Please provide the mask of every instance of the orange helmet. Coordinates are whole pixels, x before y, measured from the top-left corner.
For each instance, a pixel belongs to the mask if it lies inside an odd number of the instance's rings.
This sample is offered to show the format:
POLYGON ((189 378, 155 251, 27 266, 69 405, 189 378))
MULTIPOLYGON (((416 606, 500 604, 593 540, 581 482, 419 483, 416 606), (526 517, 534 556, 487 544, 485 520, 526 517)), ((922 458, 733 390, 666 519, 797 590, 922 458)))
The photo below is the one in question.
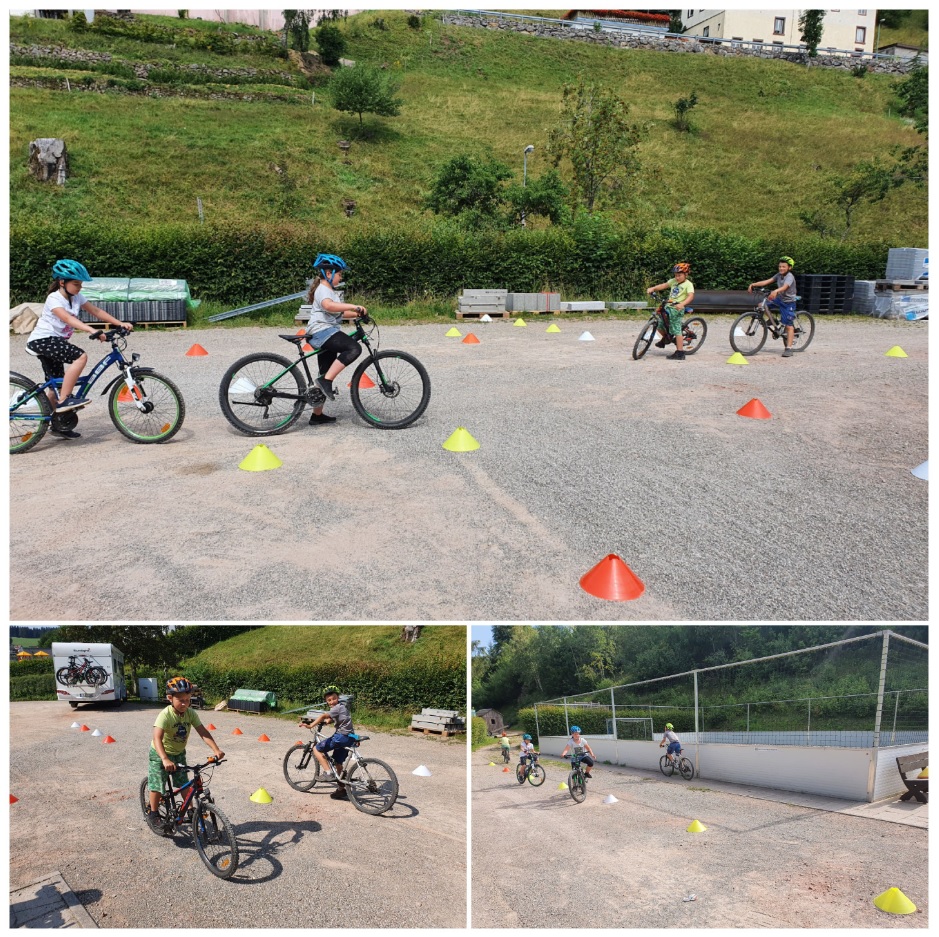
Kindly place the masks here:
POLYGON ((672 274, 675 275, 679 273, 683 273, 687 276, 690 272, 690 264, 686 262, 677 262, 672 268, 672 274))
POLYGON ((167 684, 167 692, 172 695, 192 692, 192 683, 183 677, 179 676, 170 679, 167 684))

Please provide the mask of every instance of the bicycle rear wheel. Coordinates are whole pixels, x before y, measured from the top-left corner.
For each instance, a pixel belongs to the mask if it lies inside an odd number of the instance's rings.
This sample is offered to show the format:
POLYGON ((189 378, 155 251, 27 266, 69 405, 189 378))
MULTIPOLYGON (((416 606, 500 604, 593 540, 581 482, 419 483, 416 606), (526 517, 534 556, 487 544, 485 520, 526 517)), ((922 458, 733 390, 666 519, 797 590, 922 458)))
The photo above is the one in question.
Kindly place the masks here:
POLYGON ((705 340, 707 332, 707 323, 702 317, 696 316, 685 319, 682 325, 683 345, 683 349, 686 354, 694 354, 703 344, 705 340))
POLYGON ((526 777, 526 767, 525 763, 520 761, 516 768, 516 778, 519 784, 524 784, 526 777))
POLYGON ((91 685, 96 686, 102 686, 108 681, 108 673, 101 667, 91 667, 88 672, 88 680, 91 685))
POLYGON ((540 764, 536 763, 532 765, 528 780, 532 786, 539 786, 543 784, 546 778, 546 774, 545 771, 540 764))
POLYGON ((320 765, 316 757, 311 743, 298 743, 288 750, 283 760, 283 772, 288 784, 297 791, 308 792, 313 788, 319 779, 320 765))
POLYGON ((293 362, 281 356, 270 353, 257 353, 243 357, 230 366, 223 376, 219 388, 219 403, 223 414, 232 426, 247 436, 266 436, 283 432, 298 420, 305 406, 306 382, 293 362), (278 393, 294 395, 289 398, 274 396, 278 393))
POLYGON ((398 794, 398 783, 395 773, 388 764, 376 759, 360 759, 350 771, 345 783, 346 792, 356 808, 365 813, 378 816, 390 809, 396 801, 398 794))
POLYGON ((510 763, 511 759, 510 751, 506 748, 502 753, 503 762, 506 764, 510 763))
POLYGON ((681 775, 685 780, 691 780, 694 776, 694 767, 688 758, 682 757, 678 764, 678 768, 681 775))
POLYGON ((814 336, 815 326, 815 321, 813 316, 809 312, 801 311, 796 313, 794 321, 794 332, 793 341, 791 347, 794 352, 800 352, 805 350, 811 342, 814 336))
POLYGON ((730 333, 730 344, 734 350, 745 356, 756 354, 763 346, 767 337, 767 329, 762 317, 758 312, 748 312, 738 317, 731 326, 730 333))
POLYGON ((25 400, 37 385, 35 381, 15 372, 10 372, 10 392, 9 396, 10 414, 9 432, 10 438, 10 455, 23 453, 34 447, 43 438, 49 427, 52 414, 52 407, 44 391, 39 392, 29 399, 25 400))
POLYGON ((658 319, 654 315, 646 324, 637 338, 632 351, 632 357, 636 360, 640 360, 645 354, 655 338, 657 334, 657 329, 658 319))
POLYGON ((424 412, 429 403, 431 392, 430 380, 425 368, 414 356, 400 351, 386 350, 373 353, 356 368, 351 381, 351 397, 354 408, 365 421, 379 429, 397 429, 407 427, 416 421, 424 412))
POLYGON ((181 427, 185 416, 185 406, 181 392, 171 380, 158 374, 148 371, 134 374, 135 391, 130 391, 122 379, 113 386, 109 398, 109 414, 115 426, 127 439, 140 444, 149 444, 166 442, 174 436, 181 427), (144 410, 139 409, 133 397, 139 392, 143 394, 144 410))
MULTIPOLYGON (((142 781, 140 787, 140 805, 144 819, 148 822, 150 807, 150 803, 148 783, 148 778, 145 777, 142 781)), ((158 835, 165 836, 169 813, 166 800, 165 798, 161 798, 158 810, 158 815, 161 821, 162 831, 158 832, 153 830, 158 835)))
POLYGON ((580 803, 584 801, 586 796, 586 783, 583 775, 579 772, 569 772, 568 783, 569 793, 576 803, 580 803))
POLYGON ((194 841, 200 856, 210 872, 220 878, 228 880, 237 870, 239 859, 239 851, 233 827, 225 814, 213 804, 201 800, 197 805, 192 818, 192 831, 194 841))
POLYGON ((671 776, 674 772, 674 765, 667 755, 663 755, 660 759, 660 771, 666 776, 671 776))

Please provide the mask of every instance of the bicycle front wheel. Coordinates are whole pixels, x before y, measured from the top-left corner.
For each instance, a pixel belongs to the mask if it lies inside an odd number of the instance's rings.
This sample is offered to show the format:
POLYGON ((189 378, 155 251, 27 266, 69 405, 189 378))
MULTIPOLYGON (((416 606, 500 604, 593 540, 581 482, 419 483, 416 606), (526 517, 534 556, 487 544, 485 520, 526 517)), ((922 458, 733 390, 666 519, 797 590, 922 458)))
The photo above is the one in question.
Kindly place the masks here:
POLYGON ((107 682, 108 676, 107 672, 101 667, 92 667, 88 672, 88 680, 91 685, 96 686, 102 686, 107 682))
POLYGON ((516 778, 519 784, 523 784, 526 778, 526 764, 520 761, 516 768, 516 778))
POLYGON ((10 413, 9 433, 10 437, 10 455, 23 453, 34 447, 43 437, 48 429, 52 413, 52 407, 44 391, 39 392, 33 396, 29 396, 37 385, 26 376, 10 371, 10 393, 9 397, 10 413))
POLYGON ((539 786, 543 784, 546 778, 546 774, 545 771, 540 764, 536 763, 532 766, 528 779, 529 783, 533 786, 539 786))
POLYGON ((109 398, 109 414, 114 425, 127 439, 140 444, 162 443, 172 438, 181 428, 185 415, 185 405, 179 388, 169 379, 152 372, 134 373, 135 388, 132 392, 122 379, 113 386, 109 398), (139 401, 143 402, 144 409, 137 408, 139 401))
POLYGON ((694 354, 703 344, 705 340, 707 332, 707 322, 702 318, 697 316, 686 319, 682 324, 683 346, 683 351, 687 354, 694 354))
POLYGON ((62 667, 56 673, 56 682, 68 687, 72 682, 70 678, 72 673, 68 667, 62 667))
POLYGON ((637 338, 632 351, 632 357, 636 360, 640 360, 645 354, 655 338, 657 334, 657 326, 658 322, 657 317, 653 316, 646 324, 637 338))
POLYGON ((398 794, 398 783, 396 775, 389 765, 377 759, 360 759, 351 769, 345 783, 346 792, 356 808, 365 813, 372 815, 379 815, 390 809, 396 801, 398 794))
POLYGON ((809 312, 801 311, 796 314, 794 321, 794 332, 793 341, 791 347, 794 352, 800 352, 805 350, 811 342, 815 331, 815 321, 813 316, 809 312))
POLYGON ((283 761, 283 772, 288 784, 297 791, 307 792, 313 788, 319 778, 320 770, 320 765, 316 757, 311 744, 298 743, 288 750, 283 761))
POLYGON ((354 408, 367 423, 381 429, 399 429, 411 425, 422 415, 428 406, 431 394, 430 379, 424 366, 413 356, 401 351, 386 350, 373 353, 356 368, 351 381, 351 397, 354 408))
POLYGON ((679 760, 678 768, 681 775, 685 780, 691 780, 694 776, 694 766, 688 758, 684 757, 679 760))
POLYGON ((767 328, 760 313, 750 312, 738 317, 731 326, 730 333, 730 344, 734 350, 745 356, 756 354, 763 346, 767 337, 767 328))
POLYGON ((225 814, 213 804, 203 801, 198 803, 192 818, 193 838, 201 859, 212 874, 223 879, 229 879, 237 870, 239 859, 239 851, 233 827, 225 814))
POLYGON ((306 383, 293 362, 281 356, 269 353, 258 353, 243 357, 230 366, 223 376, 219 387, 219 403, 223 414, 230 424, 245 435, 252 436, 274 435, 285 431, 299 419, 305 406, 306 383), (277 394, 291 395, 286 397, 277 394))
POLYGON ((671 776, 674 772, 674 765, 667 755, 663 755, 660 759, 660 771, 666 776, 671 776))
POLYGON ((575 802, 580 803, 584 801, 586 796, 586 783, 583 775, 579 772, 570 772, 568 779, 568 783, 569 793, 575 802))

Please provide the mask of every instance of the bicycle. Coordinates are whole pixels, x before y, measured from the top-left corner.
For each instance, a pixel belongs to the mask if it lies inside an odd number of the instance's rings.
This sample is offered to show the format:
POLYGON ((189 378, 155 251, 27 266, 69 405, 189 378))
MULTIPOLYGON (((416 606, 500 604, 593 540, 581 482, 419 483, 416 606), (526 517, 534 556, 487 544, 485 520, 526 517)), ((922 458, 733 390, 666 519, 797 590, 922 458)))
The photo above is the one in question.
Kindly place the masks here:
MULTIPOLYGON (((665 309, 667 300, 663 300, 654 309, 648 322, 644 327, 637 338, 632 351, 633 358, 638 361, 645 355, 660 330, 666 338, 666 344, 675 344, 675 338, 669 335, 667 315, 665 309)), ((693 354, 703 345, 707 334, 707 323, 701 316, 690 316, 682 320, 683 351, 688 355, 693 354)), ((690 307, 686 312, 693 312, 693 307, 690 307)))
MULTIPOLYGON (((177 789, 173 789, 171 775, 167 776, 158 813, 161 821, 161 829, 157 835, 170 836, 184 825, 191 825, 192 838, 202 860, 211 873, 222 879, 230 879, 237 869, 239 861, 239 851, 232 824, 227 817, 215 804, 208 786, 208 779, 203 779, 202 772, 207 768, 214 768, 228 759, 216 759, 213 755, 205 764, 193 766, 178 764, 177 770, 193 771, 193 777, 177 789), (177 806, 176 795, 184 795, 181 803, 177 806)), ((149 823, 149 798, 148 779, 144 778, 140 787, 140 802, 145 820, 149 823)))
POLYGON ((82 683, 87 683, 92 686, 103 686, 107 681, 108 675, 104 668, 94 664, 87 657, 83 657, 81 665, 76 663, 77 656, 73 655, 68 658, 69 664, 56 671, 56 681, 65 686, 73 686, 82 683))
POLYGON ((568 776, 568 788, 571 796, 575 802, 580 803, 584 801, 586 796, 586 791, 587 777, 583 769, 581 756, 575 755, 568 756, 571 762, 571 769, 568 776))
MULTIPOLYGON (((185 416, 185 405, 181 392, 172 381, 149 368, 138 366, 139 354, 133 352, 129 361, 123 354, 129 330, 121 328, 98 330, 89 337, 94 341, 103 333, 112 348, 88 374, 79 377, 72 395, 91 403, 89 395, 93 386, 107 369, 115 364, 121 373, 109 382, 100 395, 110 392, 108 411, 112 421, 121 434, 133 442, 144 444, 167 442, 180 430, 185 416)), ((78 421, 77 409, 55 414, 45 391, 58 389, 62 383, 62 378, 49 379, 39 383, 24 375, 10 371, 10 454, 21 454, 33 448, 43 437, 53 421, 60 430, 73 430, 78 421)))
POLYGON ((691 780, 694 776, 694 767, 691 761, 687 757, 683 756, 683 749, 679 749, 679 751, 674 758, 666 753, 660 759, 660 769, 665 776, 672 776, 676 768, 685 780, 691 780))
MULTIPOLYGON (((753 310, 742 314, 733 323, 730 330, 730 343, 733 350, 745 356, 754 355, 762 349, 769 334, 775 339, 783 339, 785 344, 786 326, 777 320, 767 305, 768 290, 759 289, 754 292, 762 293, 763 297, 753 310)), ((813 316, 804 310, 796 311, 794 323, 794 333, 791 347, 794 352, 804 351, 812 341, 815 329, 815 321, 813 316)))
MULTIPOLYGON (((306 405, 319 406, 325 402, 325 395, 316 385, 308 363, 320 350, 302 351, 308 340, 306 336, 280 334, 280 338, 296 346, 299 358, 292 362, 281 355, 263 352, 247 355, 230 366, 223 376, 219 390, 219 403, 225 417, 235 429, 249 436, 267 436, 284 432, 299 419, 306 405)), ((413 356, 403 351, 379 349, 379 340, 376 334, 374 348, 369 336, 377 331, 377 324, 367 315, 354 319, 355 330, 349 336, 362 344, 367 353, 363 361, 355 368, 350 385, 352 403, 359 416, 368 424, 380 429, 402 429, 414 423, 426 410, 431 396, 430 379, 424 366, 413 356), (364 331, 367 324, 373 326, 369 332, 364 331)))
POLYGON ((314 733, 313 739, 305 743, 297 743, 288 750, 283 760, 283 773, 288 784, 297 791, 309 793, 318 782, 335 786, 342 782, 351 801, 359 811, 372 815, 380 815, 389 810, 397 800, 399 791, 397 777, 389 765, 377 759, 360 757, 358 747, 370 737, 351 733, 352 742, 345 764, 337 765, 327 753, 327 757, 342 780, 328 779, 321 776, 321 766, 314 752, 315 744, 329 737, 316 728, 307 726, 314 733))
POLYGON ((538 761, 539 753, 533 753, 527 762, 520 761, 516 769, 516 778, 519 784, 524 784, 526 780, 533 786, 539 786, 545 782, 546 774, 543 768, 538 761))
POLYGON ((502 748, 502 758, 504 764, 509 764, 511 761, 511 752, 510 748, 502 748))

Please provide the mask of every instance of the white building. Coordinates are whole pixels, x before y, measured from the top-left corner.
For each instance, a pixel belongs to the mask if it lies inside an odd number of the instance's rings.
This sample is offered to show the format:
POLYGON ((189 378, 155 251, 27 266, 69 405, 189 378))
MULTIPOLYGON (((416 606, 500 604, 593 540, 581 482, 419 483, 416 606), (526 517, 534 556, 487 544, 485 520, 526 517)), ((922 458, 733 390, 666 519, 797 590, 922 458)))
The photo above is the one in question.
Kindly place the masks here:
MULTIPOLYGON (((685 10, 680 11, 685 35, 791 46, 802 45, 799 21, 802 10, 685 10)), ((823 31, 819 51, 834 49, 873 53, 876 34, 876 9, 862 10, 826 10, 822 25, 823 31)))

